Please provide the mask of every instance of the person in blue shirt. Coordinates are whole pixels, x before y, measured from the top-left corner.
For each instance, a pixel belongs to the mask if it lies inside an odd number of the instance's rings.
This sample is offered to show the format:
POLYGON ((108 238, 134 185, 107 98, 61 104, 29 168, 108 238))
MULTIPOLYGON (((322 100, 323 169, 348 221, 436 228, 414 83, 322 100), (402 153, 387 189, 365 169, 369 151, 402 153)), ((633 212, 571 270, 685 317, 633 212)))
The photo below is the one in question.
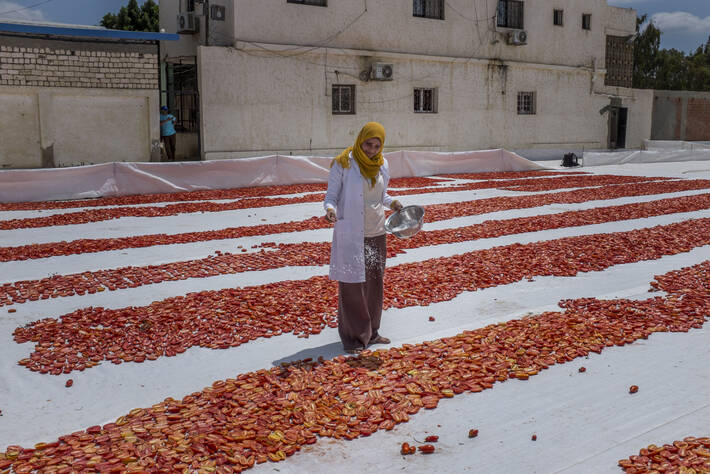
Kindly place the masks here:
POLYGON ((175 157, 176 139, 176 133, 174 125, 176 122, 176 118, 171 114, 170 114, 167 106, 162 106, 160 116, 161 140, 163 141, 167 155, 168 161, 174 161, 175 157))

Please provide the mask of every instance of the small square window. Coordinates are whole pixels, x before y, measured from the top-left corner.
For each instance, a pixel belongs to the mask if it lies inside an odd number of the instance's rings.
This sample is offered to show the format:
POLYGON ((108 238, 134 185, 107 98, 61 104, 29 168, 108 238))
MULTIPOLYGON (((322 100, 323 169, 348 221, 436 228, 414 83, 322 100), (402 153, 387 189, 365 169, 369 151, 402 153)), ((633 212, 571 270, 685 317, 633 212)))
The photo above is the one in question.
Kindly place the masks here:
POLYGON ((414 113, 437 113, 437 98, 436 89, 432 88, 415 88, 413 97, 414 103, 414 113))
POLYGON ((536 115, 536 94, 533 90, 528 92, 518 92, 517 99, 517 111, 518 115, 536 115))
POLYGON ((327 6, 327 0, 287 0, 287 3, 292 3, 308 5, 323 6, 323 7, 327 6))
POLYGON ((589 30, 591 29, 591 14, 583 14, 582 17, 582 29, 589 30))
POLYGON ((557 26, 563 26, 563 10, 559 9, 554 9, 553 12, 553 24, 557 26))
POLYGON ((501 27, 517 29, 524 29, 524 2, 520 0, 499 0, 496 13, 497 22, 497 26, 501 27))
POLYGON ((413 0, 413 16, 418 17, 437 19, 444 20, 444 0, 413 0))
POLYGON ((332 114, 336 115, 345 114, 355 114, 355 85, 332 85, 332 114))

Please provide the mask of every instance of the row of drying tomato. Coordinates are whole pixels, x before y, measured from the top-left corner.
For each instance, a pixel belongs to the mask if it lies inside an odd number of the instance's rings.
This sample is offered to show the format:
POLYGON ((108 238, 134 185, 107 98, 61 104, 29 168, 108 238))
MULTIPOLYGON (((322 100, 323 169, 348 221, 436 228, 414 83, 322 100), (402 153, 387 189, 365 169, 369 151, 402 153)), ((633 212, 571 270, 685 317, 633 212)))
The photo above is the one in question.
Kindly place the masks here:
MULTIPOLYGON (((64 241, 11 247, 0 247, 0 262, 41 258, 52 256, 78 254, 130 248, 146 247, 156 245, 167 245, 201 241, 227 239, 325 228, 330 225, 317 216, 308 219, 277 224, 266 224, 255 226, 248 226, 209 231, 174 234, 170 235, 160 234, 102 239, 81 239, 69 242, 64 241)), ((611 199, 628 196, 656 194, 710 188, 710 181, 675 181, 662 183, 645 183, 638 185, 623 185, 603 188, 585 189, 543 195, 512 197, 497 197, 456 203, 427 206, 427 222, 511 209, 536 207, 556 203, 577 203, 592 200, 611 199)))
MULTIPOLYGON (((312 192, 323 192, 327 188, 325 183, 258 186, 252 187, 193 191, 170 193, 145 194, 67 201, 0 203, 0 211, 33 210, 60 209, 105 206, 146 204, 150 203, 211 200, 234 199, 271 196, 312 192)), ((480 180, 520 178, 555 175, 563 174, 556 171, 523 171, 519 172, 510 172, 470 173, 463 175, 446 175, 452 179, 467 179, 480 180)), ((426 187, 445 181, 437 177, 407 177, 403 178, 393 178, 390 182, 390 186, 395 188, 426 187)), ((582 172, 566 172, 565 175, 574 174, 587 174, 582 172)))
MULTIPOLYGON (((324 192, 327 187, 326 183, 303 183, 299 184, 258 186, 250 187, 164 193, 143 194, 64 201, 34 202, 0 203, 0 211, 63 209, 105 206, 118 206, 170 202, 237 199, 263 197, 318 192, 324 192)), ((391 181, 393 187, 429 187, 445 180, 439 178, 409 177, 407 178, 396 178, 391 181)))
POLYGON ((177 400, 169 398, 148 408, 138 408, 108 424, 94 426, 30 448, 10 446, 0 456, 0 469, 12 468, 16 472, 127 471, 164 472, 240 472, 260 462, 284 460, 307 444, 316 443, 317 436, 351 440, 407 421, 422 408, 434 409, 441 399, 468 392, 479 392, 509 379, 524 380, 555 364, 564 363, 611 346, 622 346, 657 332, 684 331, 702 327, 710 309, 710 261, 658 277, 656 287, 667 292, 669 296, 638 300, 567 300, 561 303, 564 312, 551 312, 501 323, 441 339, 373 352, 367 351, 355 358, 337 357, 326 362, 322 359, 240 374, 177 400))
MULTIPOLYGON (((83 308, 55 319, 46 318, 16 329, 13 335, 17 343, 36 342, 34 353, 18 362, 33 371, 57 375, 94 366, 104 359, 115 363, 153 360, 162 356, 173 356, 195 346, 217 349, 237 346, 252 340, 292 332, 300 336, 320 333, 325 326, 335 327, 337 302, 335 284, 323 275, 306 280, 285 281, 250 287, 198 292, 154 302, 147 306, 112 309, 97 307, 83 308)), ((387 269, 384 297, 384 308, 419 306, 452 299, 463 292, 507 284, 537 276, 573 276, 580 272, 600 271, 615 265, 655 259, 688 251, 696 247, 710 244, 710 219, 697 219, 674 224, 624 232, 564 238, 556 240, 504 246, 391 267, 387 269)), ((306 257, 316 261, 318 255, 306 257)))
POLYGON ((633 455, 626 459, 620 460, 618 464, 624 469, 627 474, 658 473, 673 473, 686 474, 695 473, 700 474, 710 472, 710 437, 687 437, 682 440, 678 440, 662 446, 651 445, 641 449, 638 455, 633 455))
MULTIPOLYGON (((327 265, 330 254, 330 243, 279 244, 275 251, 240 254, 227 253, 200 259, 139 267, 126 267, 65 275, 58 275, 37 280, 26 280, 3 284, 0 288, 0 306, 52 298, 119 289, 163 282, 270 269, 288 266, 302 266, 327 265)), ((510 235, 519 233, 603 223, 621 220, 643 218, 681 212, 688 212, 710 208, 710 193, 692 196, 671 198, 656 201, 512 219, 487 221, 481 224, 443 230, 421 232, 410 240, 388 240, 388 256, 392 257, 408 249, 510 235)))
MULTIPOLYGON (((135 207, 119 207, 95 209, 87 209, 80 211, 56 214, 48 216, 5 220, 0 222, 0 230, 4 230, 78 224, 128 217, 145 217, 168 216, 186 213, 207 212, 217 212, 278 206, 322 201, 325 197, 323 193, 292 197, 278 197, 242 199, 232 202, 189 202, 157 206, 135 207)), ((500 187, 496 181, 479 182, 440 187, 416 188, 399 191, 392 191, 391 195, 405 195, 461 191, 477 189, 500 187)), ((657 180, 655 178, 631 177, 596 175, 584 175, 588 186, 595 186, 614 183, 632 183, 657 180)), ((549 179, 555 179, 558 188, 567 188, 567 177, 549 179)), ((516 183, 523 184, 523 180, 506 181, 506 186, 516 183)))

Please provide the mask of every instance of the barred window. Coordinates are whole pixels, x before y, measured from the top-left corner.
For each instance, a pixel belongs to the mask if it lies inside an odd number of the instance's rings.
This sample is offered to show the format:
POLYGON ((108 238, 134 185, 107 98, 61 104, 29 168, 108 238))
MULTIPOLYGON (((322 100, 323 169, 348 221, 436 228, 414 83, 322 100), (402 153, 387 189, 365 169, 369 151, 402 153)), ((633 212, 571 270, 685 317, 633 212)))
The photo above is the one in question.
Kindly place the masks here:
POLYGON ((524 29, 524 2, 519 0, 499 0, 497 8, 497 26, 502 27, 518 29, 524 29))
POLYGON ((413 0, 413 16, 418 17, 437 19, 444 20, 444 0, 413 0))
POLYGON ((355 85, 332 85, 332 114, 355 114, 355 85))
POLYGON ((294 3, 308 5, 323 6, 327 6, 327 0, 287 0, 287 3, 294 3))
POLYGON ((437 113, 437 98, 436 89, 432 88, 414 88, 414 94, 413 98, 414 102, 414 113, 437 113))
POLYGON ((559 9, 554 9, 553 12, 553 24, 557 26, 563 26, 563 10, 559 9))
POLYGON ((591 29, 591 14, 583 14, 582 17, 582 29, 589 30, 591 29))
POLYGON ((536 114, 536 93, 533 91, 527 91, 525 92, 518 92, 517 99, 517 111, 518 115, 532 115, 536 114))
POLYGON ((629 42, 628 37, 607 35, 606 38, 605 63, 606 70, 605 85, 611 86, 632 87, 633 69, 633 42, 629 42))

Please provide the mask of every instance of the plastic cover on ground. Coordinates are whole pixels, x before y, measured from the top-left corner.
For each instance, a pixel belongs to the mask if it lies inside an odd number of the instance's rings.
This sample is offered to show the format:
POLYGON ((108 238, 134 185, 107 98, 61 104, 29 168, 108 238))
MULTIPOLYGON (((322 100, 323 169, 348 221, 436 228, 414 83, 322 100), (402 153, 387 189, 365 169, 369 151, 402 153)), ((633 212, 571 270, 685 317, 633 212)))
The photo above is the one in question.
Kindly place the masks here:
POLYGON ((710 144, 705 142, 664 141, 654 140, 645 140, 643 150, 626 150, 611 152, 584 152, 583 157, 583 166, 598 166, 631 163, 649 163, 695 161, 710 160, 710 144))

